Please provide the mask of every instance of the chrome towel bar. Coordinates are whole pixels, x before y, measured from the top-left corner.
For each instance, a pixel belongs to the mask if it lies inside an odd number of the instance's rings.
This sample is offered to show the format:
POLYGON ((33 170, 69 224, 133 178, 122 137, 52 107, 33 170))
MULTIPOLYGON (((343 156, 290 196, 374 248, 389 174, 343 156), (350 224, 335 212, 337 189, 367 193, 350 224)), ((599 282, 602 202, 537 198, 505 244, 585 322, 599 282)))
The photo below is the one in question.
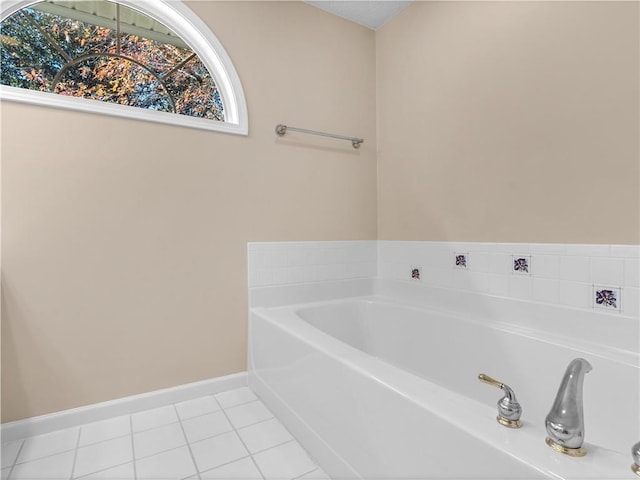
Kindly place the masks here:
POLYGON ((289 130, 307 134, 316 135, 334 138, 351 141, 353 147, 357 149, 365 140, 360 138, 355 137, 351 137, 328 133, 293 127, 281 124, 277 124, 275 128, 275 133, 280 136, 284 136, 287 131, 289 130))

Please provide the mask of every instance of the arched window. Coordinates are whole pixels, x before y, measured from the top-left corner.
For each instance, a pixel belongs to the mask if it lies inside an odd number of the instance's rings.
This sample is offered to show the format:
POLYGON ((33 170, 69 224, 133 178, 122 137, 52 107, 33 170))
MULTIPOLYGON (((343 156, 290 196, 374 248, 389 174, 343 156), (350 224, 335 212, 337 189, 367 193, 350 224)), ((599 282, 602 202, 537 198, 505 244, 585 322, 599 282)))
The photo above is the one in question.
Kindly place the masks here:
POLYGON ((248 125, 246 104, 238 76, 228 56, 214 34, 188 7, 176 0, 137 1, 133 0, 74 0, 13 0, 3 1, 0 28, 0 51, 2 62, 0 73, 0 98, 4 99, 113 115, 247 135, 248 125))

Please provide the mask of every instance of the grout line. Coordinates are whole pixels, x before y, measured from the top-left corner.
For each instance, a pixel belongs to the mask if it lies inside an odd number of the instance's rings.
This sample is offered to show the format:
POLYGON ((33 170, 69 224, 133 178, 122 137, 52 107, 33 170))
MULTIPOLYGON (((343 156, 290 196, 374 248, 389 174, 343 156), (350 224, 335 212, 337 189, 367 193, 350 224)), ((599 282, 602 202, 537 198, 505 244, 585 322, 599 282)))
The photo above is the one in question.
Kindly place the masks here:
POLYGON ((74 448, 70 448, 63 451, 61 451, 41 456, 42 457, 33 458, 33 459, 21 462, 17 462, 14 464, 15 466, 22 465, 36 461, 67 453, 71 452, 75 450, 75 446, 74 448))
MULTIPOLYGON (((200 442, 214 438, 215 438, 219 436, 225 435, 232 432, 234 430, 226 430, 226 431, 214 434, 214 435, 207 436, 191 442, 187 439, 187 443, 190 444, 200 443, 200 442)), ((154 453, 153 455, 149 455, 143 458, 145 458, 155 455, 154 453)), ((167 450, 171 450, 179 447, 172 447, 174 448, 169 449, 167 450)))
POLYGON ((111 469, 114 468, 120 467, 132 462, 127 461, 119 464, 110 466, 97 471, 92 472, 81 475, 83 476, 76 477, 72 480, 80 480, 97 473, 101 473, 111 469))
POLYGON ((189 444, 183 444, 185 445, 180 445, 169 448, 156 452, 152 454, 139 457, 138 460, 144 460, 165 453, 182 448, 188 445, 189 444))
POLYGON ((80 440, 82 429, 81 425, 78 429, 78 432, 76 441, 76 445, 74 453, 74 457, 72 465, 72 468, 70 476, 70 480, 73 480, 76 463, 78 454, 80 440))
POLYGON ((23 440, 19 440, 20 444, 18 451, 11 464, 9 467, 11 468, 18 463, 18 460, 20 456, 22 450, 24 446, 25 440, 26 439, 21 439, 23 440))
POLYGON ((25 440, 23 439, 16 456, 12 463, 11 467, 9 468, 9 472, 6 479, 10 479, 18 459, 21 453, 24 446, 25 440))
MULTIPOLYGON (((136 431, 133 430, 133 425, 131 424, 132 429, 131 433, 134 434, 142 433, 146 432, 171 425, 178 423, 179 423, 179 420, 175 421, 173 421, 169 423, 167 423, 144 429, 136 431)), ((198 417, 193 417, 196 418, 198 417)))
POLYGON ((272 416, 272 417, 258 421, 254 423, 245 426, 239 427, 237 429, 238 431, 263 423, 274 420, 275 418, 277 421, 276 417, 272 416))
POLYGON ((130 433, 131 440, 132 454, 132 458, 134 477, 137 480, 137 468, 136 463, 135 448, 134 439, 133 426, 133 422, 132 415, 129 415, 130 433))
MULTIPOLYGON (((78 448, 76 442, 76 447, 74 447, 41 456, 25 461, 17 462, 18 456, 15 461, 14 466, 21 465, 35 461, 43 459, 48 458, 70 452, 75 450, 78 448)), ((21 441, 25 442, 27 440, 39 437, 40 435, 34 435, 36 436, 27 437, 21 441)), ((47 435, 50 433, 54 433, 61 430, 68 430, 66 429, 61 429, 60 430, 52 431, 42 435, 47 435)), ((70 427, 73 428, 80 428, 78 427, 70 427)), ((19 450, 22 451, 22 446, 19 450)))
MULTIPOLYGON (((231 464, 251 457, 251 454, 248 454, 248 455, 238 458, 222 464, 216 466, 202 471, 202 472, 199 473, 206 473, 214 471, 219 468, 230 465, 231 464)), ((237 479, 240 480, 244 480, 242 479, 237 479)))
MULTIPOLYGON (((271 446, 257 451, 255 452, 249 453, 252 455, 256 455, 267 451, 268 450, 290 443, 295 442, 297 442, 295 438, 291 438, 291 439, 285 441, 271 446)), ((318 468, 317 465, 316 468, 318 468)))
POLYGON ((117 436, 108 438, 90 443, 85 444, 81 445, 78 445, 78 448, 82 448, 97 445, 101 443, 109 441, 123 438, 128 436, 132 434, 130 433, 126 434, 120 435, 117 436))
MULTIPOLYGON (((159 408, 163 408, 171 406, 174 406, 178 420, 168 423, 136 431, 133 430, 133 426, 131 423, 131 430, 132 434, 135 434, 145 432, 177 423, 179 423, 184 420, 185 421, 201 417, 205 415, 209 415, 217 412, 222 410, 221 406, 218 410, 215 410, 192 416, 192 417, 182 419, 174 404, 170 404, 163 407, 157 407, 159 408)), ((214 395, 204 395, 201 397, 196 398, 213 397, 215 401, 214 395)), ((141 413, 146 411, 136 412, 137 413, 141 413)), ((183 403, 182 401, 178 403, 183 403)))
POLYGON ((219 402, 215 397, 214 395, 214 399, 217 401, 221 408, 221 410, 228 409, 230 409, 248 404, 259 400, 259 398, 255 398, 255 399, 240 403, 232 405, 226 407, 222 407, 222 406, 219 402))
MULTIPOLYGON (((290 480, 298 480, 307 475, 314 472, 319 470, 319 468, 317 465, 315 468, 304 473, 290 480)), ((315 465, 315 462, 314 463, 315 465)))
MULTIPOLYGON (((227 464, 249 457, 262 477, 266 478, 255 461, 252 454, 258 454, 279 446, 289 443, 294 442, 295 438, 261 450, 251 453, 238 431, 262 423, 272 420, 277 417, 273 416, 238 428, 232 423, 225 410, 215 396, 216 394, 202 396, 207 397, 211 396, 217 403, 220 409, 185 419, 189 420, 221 411, 229 423, 231 430, 219 433, 199 440, 195 443, 222 435, 234 431, 247 451, 248 455, 217 466, 206 471, 213 470, 227 464)), ((133 432, 133 420, 132 415, 128 415, 129 419, 130 430, 129 434, 102 440, 85 445, 82 447, 97 445, 104 442, 123 438, 130 434, 132 450, 132 460, 134 476, 137 480, 137 474, 135 449, 134 434, 145 432, 179 423, 196 469, 196 475, 200 480, 200 474, 193 453, 191 449, 191 445, 186 436, 182 421, 175 404, 172 404, 177 415, 178 421, 141 430, 137 432, 133 432)), ((51 454, 21 463, 25 463, 69 452, 74 450, 74 457, 71 475, 71 479, 78 478, 82 478, 97 472, 93 472, 79 477, 74 477, 75 469, 83 424, 78 429, 76 444, 75 448, 51 454)), ((22 439, 19 450, 10 468, 9 473, 7 478, 11 478, 15 466, 19 464, 18 460, 23 449, 25 442, 28 438, 33 438, 38 436, 38 435, 22 439)), ((260 401, 259 397, 245 402, 227 407, 229 409, 260 401)), ((140 458, 147 458, 172 450, 183 447, 180 446, 154 453, 140 458)), ((101 472, 108 469, 124 465, 130 462, 125 462, 118 465, 114 465, 99 471, 101 472)))
MULTIPOLYGON (((126 434, 119 436, 80 446, 79 443, 80 436, 78 439, 76 447, 53 453, 49 454, 26 461, 22 462, 17 462, 18 456, 12 465, 11 468, 16 465, 20 465, 48 458, 70 452, 78 449, 96 445, 110 441, 125 438, 131 434, 126 434)), ((20 441, 24 442, 29 439, 37 437, 41 435, 34 435, 35 436, 27 437, 20 441)), ((48 432, 53 433, 59 430, 48 432)), ((74 457, 74 467, 75 465, 75 455, 74 457)), ((153 429, 147 429, 146 432, 153 429)), ((22 449, 21 445, 19 453, 22 449)), ((159 428, 158 426, 153 428, 159 428)), ((59 429, 64 430, 66 429, 59 429)), ((46 435, 48 434, 41 434, 46 435)))
MULTIPOLYGON (((173 404, 174 411, 175 411, 178 418, 178 422, 188 449, 195 469, 198 480, 201 480, 199 469, 197 464, 192 450, 191 445, 188 439, 178 412, 177 408, 175 404, 173 404)), ((190 476, 185 478, 189 478, 191 475, 190 476)))
MULTIPOLYGON (((179 421, 169 423, 149 428, 134 432, 131 417, 129 414, 130 428, 131 432, 127 434, 121 435, 114 437, 108 438, 81 446, 78 443, 76 447, 71 448, 41 456, 30 460, 18 462, 19 454, 22 450, 22 445, 18 454, 18 455, 11 466, 27 463, 34 461, 69 452, 75 449, 98 445, 98 444, 117 439, 123 438, 133 434, 146 432, 178 423, 179 421)), ((67 430, 67 427, 62 429, 55 430, 43 434, 30 436, 16 441, 24 442, 27 440, 35 438, 64 430, 67 430)), ((69 428, 81 428, 83 426, 71 427, 69 428)), ((203 415, 197 415, 199 416, 189 418, 197 418, 203 415)), ((10 444, 14 442, 6 442, 10 444)), ((215 413, 214 411, 209 413, 215 413)), ((112 418, 118 418, 117 416, 112 418)), ((95 421, 90 423, 96 423, 95 421)))
MULTIPOLYGON (((227 413, 223 407, 222 409, 223 413, 227 419, 233 430, 249 454, 249 456, 254 465, 264 480, 267 480, 264 474, 258 465, 246 444, 238 432, 235 426, 231 421, 227 413)), ((219 402, 217 398, 214 397, 218 404, 222 407, 219 402)))

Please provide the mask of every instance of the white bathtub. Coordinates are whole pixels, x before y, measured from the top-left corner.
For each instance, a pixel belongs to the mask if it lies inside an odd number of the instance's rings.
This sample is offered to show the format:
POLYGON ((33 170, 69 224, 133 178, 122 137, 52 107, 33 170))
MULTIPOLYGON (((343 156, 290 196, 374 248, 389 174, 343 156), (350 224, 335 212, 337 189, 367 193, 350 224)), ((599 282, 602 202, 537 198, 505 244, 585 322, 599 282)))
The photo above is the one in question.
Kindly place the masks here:
POLYGON ((320 464, 333 478, 400 479, 519 478, 632 479, 630 448, 640 437, 640 403, 636 321, 625 319, 604 328, 608 344, 601 344, 597 325, 586 326, 592 334, 571 336, 571 330, 542 333, 527 322, 496 322, 480 314, 476 318, 461 311, 455 314, 423 306, 410 306, 382 297, 368 297, 250 310, 249 384, 288 426, 320 464), (552 403, 568 362, 575 357, 585 357, 594 367, 584 380, 586 457, 577 459, 558 454, 545 445, 544 418, 552 403), (502 392, 476 380, 481 371, 511 385, 523 407, 523 429, 508 429, 496 423, 496 403, 502 392))

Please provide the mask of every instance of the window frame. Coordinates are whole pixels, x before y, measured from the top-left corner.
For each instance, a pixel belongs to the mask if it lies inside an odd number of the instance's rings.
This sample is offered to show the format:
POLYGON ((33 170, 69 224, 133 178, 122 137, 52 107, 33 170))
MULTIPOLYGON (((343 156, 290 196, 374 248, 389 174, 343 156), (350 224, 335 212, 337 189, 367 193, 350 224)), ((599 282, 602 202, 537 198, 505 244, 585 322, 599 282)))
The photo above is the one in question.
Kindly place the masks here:
MULTIPOLYGON (((151 110, 84 98, 65 96, 53 93, 0 85, 0 100, 4 100, 106 115, 241 135, 248 135, 248 116, 246 102, 240 79, 230 58, 217 38, 208 26, 188 7, 180 0, 158 0, 150 1, 128 0, 115 0, 116 2, 141 12, 158 20, 176 33, 197 55, 212 75, 220 94, 224 109, 225 122, 177 114, 151 110)), ((42 0, 1 0, 0 22, 21 9, 40 2, 42 0)))

